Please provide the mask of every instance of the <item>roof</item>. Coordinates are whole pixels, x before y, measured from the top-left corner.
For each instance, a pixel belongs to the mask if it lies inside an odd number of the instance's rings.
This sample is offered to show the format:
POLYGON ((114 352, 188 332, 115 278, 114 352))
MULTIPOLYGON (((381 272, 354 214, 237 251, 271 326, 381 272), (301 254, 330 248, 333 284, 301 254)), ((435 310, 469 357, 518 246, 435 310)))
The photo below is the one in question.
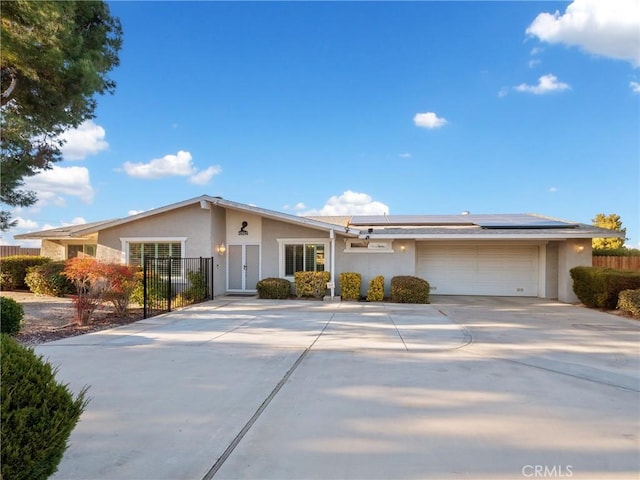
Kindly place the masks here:
MULTIPOLYGON (((348 220, 347 227, 360 231, 360 238, 412 239, 547 239, 622 237, 622 233, 585 224, 577 223, 537 214, 461 214, 457 215, 354 215, 348 220)), ((345 217, 327 217, 330 221, 345 217)), ((313 217, 319 220, 324 217, 313 217)))
POLYGON ((90 223, 16 235, 14 239, 50 239, 81 238, 109 228, 136 221, 180 208, 198 203, 204 208, 213 205, 259 215, 264 217, 326 231, 335 230, 336 224, 279 212, 227 200, 220 197, 214 197, 205 195, 194 198, 126 217, 90 223))
POLYGON ((263 217, 325 231, 332 231, 339 227, 341 234, 360 238, 413 239, 555 239, 578 238, 623 237, 623 233, 584 224, 567 221, 535 214, 508 214, 410 215, 365 215, 343 216, 314 216, 306 217, 288 214, 236 202, 213 196, 204 195, 127 217, 15 235, 14 239, 50 239, 81 238, 97 233, 102 230, 142 219, 198 203, 204 208, 208 208, 212 205, 258 215, 263 217))

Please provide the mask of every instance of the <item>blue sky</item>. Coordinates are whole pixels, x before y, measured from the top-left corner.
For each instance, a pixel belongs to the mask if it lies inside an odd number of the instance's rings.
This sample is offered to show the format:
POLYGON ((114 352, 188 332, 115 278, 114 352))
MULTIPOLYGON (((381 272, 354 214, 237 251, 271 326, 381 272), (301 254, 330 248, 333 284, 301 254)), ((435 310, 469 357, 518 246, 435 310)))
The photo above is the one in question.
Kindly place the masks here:
POLYGON ((13 210, 20 225, 3 235, 2 243, 14 243, 13 234, 125 216, 205 194, 295 214, 386 213, 390 214, 535 213, 587 223, 598 213, 619 213, 630 238, 626 245, 640 247, 640 3, 635 0, 564 2, 109 2, 112 14, 120 18, 125 32, 120 66, 110 75, 118 83, 115 94, 98 98, 97 118, 66 134, 65 161, 29 180, 28 186, 37 190, 41 199, 33 208, 13 210))

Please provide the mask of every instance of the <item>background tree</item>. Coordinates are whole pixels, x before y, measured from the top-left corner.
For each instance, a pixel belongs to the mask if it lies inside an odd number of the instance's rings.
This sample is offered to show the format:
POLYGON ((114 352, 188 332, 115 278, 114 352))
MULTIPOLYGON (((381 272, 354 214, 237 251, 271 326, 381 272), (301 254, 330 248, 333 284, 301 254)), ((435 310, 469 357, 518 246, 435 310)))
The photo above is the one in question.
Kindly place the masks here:
POLYGON ((622 232, 624 237, 622 238, 611 237, 607 238, 594 238, 592 241, 592 247, 595 249, 617 249, 623 247, 626 235, 626 229, 622 227, 622 222, 619 215, 613 214, 606 215, 602 213, 598 213, 592 220, 592 225, 621 232, 622 232))
MULTIPOLYGON (((48 168, 61 159, 61 133, 93 117, 96 106, 95 94, 114 93, 115 83, 107 77, 108 72, 119 64, 118 54, 122 40, 122 31, 119 19, 111 17, 108 6, 102 1, 35 1, 18 0, 2 2, 0 49, 1 66, 0 89, 1 110, 0 129, 0 202, 12 207, 33 205, 37 199, 37 193, 23 189, 24 179, 48 168)), ((8 211, 0 212, 0 230, 4 231, 15 225, 8 211)))

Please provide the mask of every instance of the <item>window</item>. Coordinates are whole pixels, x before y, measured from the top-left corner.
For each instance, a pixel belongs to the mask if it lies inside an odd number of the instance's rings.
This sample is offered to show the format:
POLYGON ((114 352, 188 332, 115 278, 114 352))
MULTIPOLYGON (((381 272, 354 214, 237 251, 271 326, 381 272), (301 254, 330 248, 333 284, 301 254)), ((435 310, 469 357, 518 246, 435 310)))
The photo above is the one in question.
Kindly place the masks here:
POLYGON ((96 244, 84 244, 82 245, 67 245, 67 258, 69 259, 79 257, 96 257, 96 244))
MULTIPOLYGON (((169 257, 176 258, 181 258, 182 254, 182 242, 146 242, 144 243, 128 242, 128 264, 138 266, 142 266, 144 257, 163 258, 169 257)), ((171 265, 172 275, 181 275, 181 262, 177 261, 171 265)))
POLYGON ((284 268, 283 269, 284 276, 289 277, 294 276, 295 272, 302 271, 325 271, 325 253, 328 247, 326 242, 321 243, 313 242, 307 243, 303 241, 299 242, 290 241, 290 242, 281 241, 283 245, 284 268))
POLYGON ((345 253, 394 253, 391 240, 375 240, 351 239, 347 239, 346 244, 345 253))

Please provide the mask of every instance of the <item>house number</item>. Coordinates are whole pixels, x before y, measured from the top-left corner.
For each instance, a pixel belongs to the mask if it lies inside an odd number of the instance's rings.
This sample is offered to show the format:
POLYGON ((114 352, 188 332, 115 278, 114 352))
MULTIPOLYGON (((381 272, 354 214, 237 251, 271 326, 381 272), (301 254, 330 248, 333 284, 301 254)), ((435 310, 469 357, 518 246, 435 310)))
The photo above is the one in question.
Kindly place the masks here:
POLYGON ((246 229, 248 225, 248 223, 247 221, 243 221, 241 225, 241 229, 239 230, 238 235, 248 235, 248 231, 246 229))

